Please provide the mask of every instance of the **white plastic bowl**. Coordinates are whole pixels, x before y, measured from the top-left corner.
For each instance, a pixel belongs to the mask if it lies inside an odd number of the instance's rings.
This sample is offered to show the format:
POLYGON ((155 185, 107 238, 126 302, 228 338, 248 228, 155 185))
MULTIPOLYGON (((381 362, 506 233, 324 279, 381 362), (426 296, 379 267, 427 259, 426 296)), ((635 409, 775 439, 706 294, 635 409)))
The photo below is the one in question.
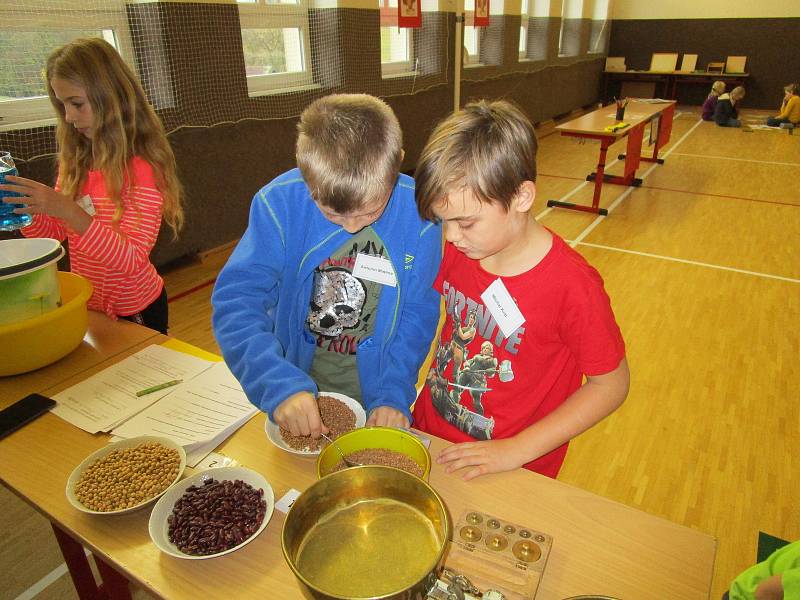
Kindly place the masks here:
MULTIPOLYGON (((283 450, 293 454, 304 456, 317 456, 321 450, 308 451, 304 450, 297 450, 289 446, 283 439, 280 433, 280 427, 267 418, 265 425, 265 430, 268 438, 274 445, 283 450)), ((364 409, 358 401, 350 397, 343 394, 332 392, 319 392, 318 396, 329 396, 339 400, 346 404, 354 413, 356 418, 355 425, 355 429, 366 426, 366 414, 364 409)))
POLYGON ((58 240, 49 238, 18 238, 0 241, 0 314, 0 324, 11 324, 38 317, 61 306, 61 298, 57 273, 57 263, 66 253, 58 240))
POLYGON ((186 467, 186 453, 180 445, 168 438, 156 436, 140 436, 133 438, 121 440, 107 445, 91 454, 78 465, 69 476, 66 486, 66 496, 72 506, 84 513, 102 515, 114 515, 132 512, 150 504, 169 490, 181 477, 186 467), (136 447, 146 443, 157 443, 169 448, 177 450, 180 456, 180 463, 177 474, 170 486, 158 494, 132 507, 113 511, 96 511, 88 508, 79 501, 74 492, 75 487, 83 472, 87 468, 97 460, 104 457, 113 451, 123 449, 136 447))
POLYGON ((163 552, 171 556, 184 559, 195 560, 212 558, 228 554, 242 547, 257 537, 266 527, 271 518, 274 508, 274 494, 270 485, 262 475, 249 469, 241 467, 219 467, 197 473, 174 485, 161 497, 152 510, 148 527, 150 536, 154 544, 163 552), (260 527, 248 538, 238 545, 218 553, 206 555, 195 555, 187 554, 178 549, 169 539, 168 530, 168 518, 172 511, 175 504, 184 494, 191 485, 201 485, 207 480, 212 478, 217 481, 230 481, 241 480, 257 490, 263 490, 266 503, 266 511, 260 527))

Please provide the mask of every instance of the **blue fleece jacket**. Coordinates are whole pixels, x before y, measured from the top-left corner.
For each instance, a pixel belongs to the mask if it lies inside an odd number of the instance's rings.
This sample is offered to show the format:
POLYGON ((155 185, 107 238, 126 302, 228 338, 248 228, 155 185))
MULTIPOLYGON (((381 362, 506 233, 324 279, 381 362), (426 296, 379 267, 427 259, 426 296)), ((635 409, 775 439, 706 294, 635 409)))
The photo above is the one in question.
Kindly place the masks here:
MULTIPOLYGON (((302 391, 317 393, 317 386, 308 374, 313 360, 316 342, 306 323, 316 267, 353 236, 325 218, 315 204, 298 168, 276 178, 253 197, 248 228, 218 278, 212 296, 214 332, 226 362, 252 402, 271 417, 275 408, 289 396, 302 391)), ((417 373, 429 349, 439 319, 439 296, 432 286, 441 258, 441 227, 419 218, 414 197, 414 181, 400 174, 384 213, 372 226, 382 240, 397 277, 397 287, 384 286, 377 307, 373 336, 363 340, 357 348, 356 359, 362 395, 367 413, 380 405, 395 408, 410 418, 410 407, 416 396, 417 373)))

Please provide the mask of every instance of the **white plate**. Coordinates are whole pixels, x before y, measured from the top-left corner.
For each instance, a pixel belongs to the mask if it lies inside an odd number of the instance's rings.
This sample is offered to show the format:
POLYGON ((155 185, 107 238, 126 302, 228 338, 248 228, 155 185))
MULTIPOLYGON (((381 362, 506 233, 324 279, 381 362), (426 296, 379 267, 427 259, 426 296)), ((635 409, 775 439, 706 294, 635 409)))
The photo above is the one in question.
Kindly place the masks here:
POLYGON ((149 534, 154 543, 162 552, 178 558, 194 560, 211 558, 228 554, 242 547, 251 541, 263 531, 271 518, 274 508, 274 494, 270 485, 262 475, 249 469, 241 467, 221 467, 207 470, 197 473, 174 485, 160 499, 153 508, 149 521, 149 534), (258 529, 249 537, 238 545, 216 554, 202 555, 192 555, 184 553, 169 541, 167 520, 172 511, 175 504, 184 494, 191 485, 202 485, 204 481, 212 478, 217 481, 228 481, 241 480, 256 489, 264 491, 263 497, 267 505, 263 521, 258 529))
MULTIPOLYGON (((297 450, 289 446, 282 438, 280 432, 280 427, 267 418, 265 425, 265 430, 268 438, 274 445, 283 450, 297 455, 308 456, 315 456, 319 454, 320 450, 311 451, 297 450)), ((355 424, 355 428, 359 428, 364 427, 366 420, 366 414, 364 409, 358 401, 350 397, 343 394, 332 392, 319 392, 318 396, 330 396, 343 402, 354 412, 356 419, 355 424)))
POLYGON ((129 508, 112 511, 95 511, 82 504, 74 494, 74 489, 84 470, 96 461, 116 450, 131 448, 147 443, 158 443, 166 447, 177 450, 180 456, 180 465, 176 476, 170 487, 178 481, 182 475, 186 466, 186 452, 179 444, 168 438, 156 436, 140 436, 133 438, 121 440, 107 445, 91 454, 78 465, 69 476, 66 486, 66 495, 69 502, 77 509, 85 513, 104 515, 122 514, 137 510, 153 502, 167 491, 169 487, 155 496, 139 504, 129 508))

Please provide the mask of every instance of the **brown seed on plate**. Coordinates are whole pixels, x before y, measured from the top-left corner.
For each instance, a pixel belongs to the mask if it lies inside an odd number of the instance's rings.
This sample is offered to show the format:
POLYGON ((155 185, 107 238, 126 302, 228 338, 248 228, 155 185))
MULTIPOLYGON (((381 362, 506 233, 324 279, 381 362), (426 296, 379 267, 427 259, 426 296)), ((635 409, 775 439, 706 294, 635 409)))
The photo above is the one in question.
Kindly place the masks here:
POLYGON ((168 487, 177 476, 180 464, 180 455, 177 450, 155 443, 145 443, 135 447, 114 450, 105 456, 96 460, 82 472, 74 488, 74 494, 81 503, 92 511, 105 512, 131 508, 159 494, 168 487))
MULTIPOLYGON (((322 421, 330 431, 329 436, 333 439, 354 429, 356 420, 355 414, 344 402, 329 396, 319 396, 317 400, 322 421)), ((310 436, 294 436, 286 429, 280 428, 281 437, 287 445, 296 450, 315 452, 327 443, 324 438, 314 439, 310 436)))
MULTIPOLYGON (((418 477, 422 477, 423 473, 423 469, 419 464, 406 454, 382 448, 369 448, 346 454, 346 458, 357 463, 364 465, 378 465, 394 467, 404 470, 418 477)), ((339 461, 330 472, 338 471, 346 468, 344 461, 339 461)))

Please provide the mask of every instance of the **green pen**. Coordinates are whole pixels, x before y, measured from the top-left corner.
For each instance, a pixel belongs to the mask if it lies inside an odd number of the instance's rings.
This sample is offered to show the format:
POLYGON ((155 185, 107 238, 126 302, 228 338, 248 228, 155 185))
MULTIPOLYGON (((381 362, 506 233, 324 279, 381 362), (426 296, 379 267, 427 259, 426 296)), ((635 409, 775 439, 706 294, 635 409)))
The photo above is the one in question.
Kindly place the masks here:
POLYGON ((183 379, 176 379, 178 380, 173 380, 157 385, 136 392, 136 397, 140 397, 157 391, 182 383, 183 379))

